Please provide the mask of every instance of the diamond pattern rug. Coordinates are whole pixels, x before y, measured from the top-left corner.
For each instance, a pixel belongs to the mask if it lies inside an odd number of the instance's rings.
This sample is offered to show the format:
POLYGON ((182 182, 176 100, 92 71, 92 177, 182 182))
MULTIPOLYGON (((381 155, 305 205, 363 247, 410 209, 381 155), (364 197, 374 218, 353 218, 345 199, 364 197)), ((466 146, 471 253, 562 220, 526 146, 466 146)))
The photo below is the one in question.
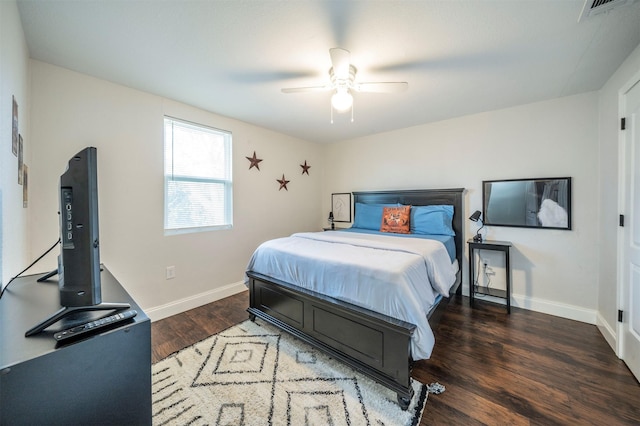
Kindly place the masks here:
POLYGON ((413 381, 415 395, 408 410, 402 411, 396 401, 396 393, 363 376, 354 370, 334 360, 303 342, 259 320, 255 322, 246 321, 187 348, 153 365, 152 369, 153 421, 154 425, 346 425, 415 425, 419 423, 427 398, 427 386, 413 381))

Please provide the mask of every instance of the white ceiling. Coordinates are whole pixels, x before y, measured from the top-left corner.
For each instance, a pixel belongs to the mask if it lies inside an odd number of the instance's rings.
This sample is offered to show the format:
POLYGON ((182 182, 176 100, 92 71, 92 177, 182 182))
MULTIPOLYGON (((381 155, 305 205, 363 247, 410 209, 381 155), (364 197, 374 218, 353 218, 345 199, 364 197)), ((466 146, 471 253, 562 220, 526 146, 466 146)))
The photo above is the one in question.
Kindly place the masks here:
POLYGON ((578 22, 585 0, 355 1, 251 0, 211 1, 17 0, 31 58, 43 61, 175 100, 310 141, 333 142, 465 115, 599 89, 640 42, 640 1, 578 22), (334 115, 334 124, 330 123, 330 93, 282 94, 280 88, 327 84, 331 46, 350 50, 352 64, 358 68, 357 81, 408 81, 408 92, 392 94, 355 93, 355 121, 351 123, 349 114, 334 115))

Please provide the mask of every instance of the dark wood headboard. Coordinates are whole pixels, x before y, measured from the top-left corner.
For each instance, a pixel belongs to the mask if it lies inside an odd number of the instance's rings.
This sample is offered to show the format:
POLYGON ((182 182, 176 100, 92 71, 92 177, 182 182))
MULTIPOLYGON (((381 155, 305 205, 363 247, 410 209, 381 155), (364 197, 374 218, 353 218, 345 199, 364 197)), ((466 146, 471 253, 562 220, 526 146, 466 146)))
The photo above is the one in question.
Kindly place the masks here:
POLYGON ((460 270, 462 269, 463 261, 464 245, 465 241, 464 236, 464 188, 456 188, 452 189, 433 189, 411 190, 394 190, 354 192, 354 215, 355 213, 355 203, 374 204, 401 203, 399 204, 420 206, 441 204, 454 206, 454 213, 452 225, 456 235, 454 236, 456 251, 456 256, 460 270))

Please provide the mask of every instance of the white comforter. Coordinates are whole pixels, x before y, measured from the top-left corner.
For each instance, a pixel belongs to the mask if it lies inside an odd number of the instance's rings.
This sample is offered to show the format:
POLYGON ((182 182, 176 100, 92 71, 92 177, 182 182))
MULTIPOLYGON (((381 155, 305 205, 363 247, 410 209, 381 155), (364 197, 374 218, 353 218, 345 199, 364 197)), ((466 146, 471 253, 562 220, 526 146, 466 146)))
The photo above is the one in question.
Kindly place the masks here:
POLYGON ((454 284, 458 265, 452 263, 443 244, 438 241, 419 238, 407 238, 379 235, 332 232, 294 234, 290 237, 271 240, 260 245, 249 261, 247 270, 259 273, 363 307, 417 325, 412 340, 412 356, 414 360, 429 358, 435 341, 433 333, 427 321, 427 313, 439 294, 448 297, 450 287, 454 284))

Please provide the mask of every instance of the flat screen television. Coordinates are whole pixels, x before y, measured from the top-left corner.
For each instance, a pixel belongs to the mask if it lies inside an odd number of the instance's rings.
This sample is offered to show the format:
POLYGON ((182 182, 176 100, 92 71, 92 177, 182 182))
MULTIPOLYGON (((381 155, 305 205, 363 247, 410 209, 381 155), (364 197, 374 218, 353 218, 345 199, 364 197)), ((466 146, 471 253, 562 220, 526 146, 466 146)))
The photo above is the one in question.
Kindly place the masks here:
POLYGON ((571 229, 571 177, 562 177, 560 178, 548 178, 489 180, 483 181, 483 225, 521 227, 532 228, 571 229))
POLYGON ((76 307, 101 304, 100 257, 98 211, 97 154, 96 148, 88 147, 78 153, 70 159, 66 170, 60 177, 59 201, 60 209, 60 231, 61 247, 58 264, 58 274, 60 301, 61 306, 76 307))
POLYGON ((36 334, 68 315, 79 311, 125 309, 130 304, 102 303, 100 272, 100 256, 98 210, 97 151, 96 147, 87 147, 69 159, 67 168, 60 178, 59 191, 60 240, 61 248, 58 258, 58 269, 42 277, 37 281, 43 281, 57 274, 61 310, 26 332, 26 336, 36 334))

